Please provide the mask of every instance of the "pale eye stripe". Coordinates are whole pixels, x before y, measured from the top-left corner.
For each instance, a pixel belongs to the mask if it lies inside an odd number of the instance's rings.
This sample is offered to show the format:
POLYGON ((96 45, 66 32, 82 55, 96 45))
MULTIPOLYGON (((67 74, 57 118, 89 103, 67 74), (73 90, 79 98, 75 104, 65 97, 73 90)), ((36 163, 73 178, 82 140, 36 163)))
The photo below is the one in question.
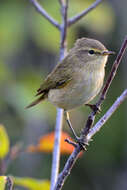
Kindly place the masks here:
POLYGON ((103 54, 99 51, 97 51, 93 49, 89 49, 89 50, 79 50, 80 53, 89 53, 90 50, 92 50, 94 51, 94 54, 90 54, 92 55, 96 54, 97 55, 101 55, 103 54))

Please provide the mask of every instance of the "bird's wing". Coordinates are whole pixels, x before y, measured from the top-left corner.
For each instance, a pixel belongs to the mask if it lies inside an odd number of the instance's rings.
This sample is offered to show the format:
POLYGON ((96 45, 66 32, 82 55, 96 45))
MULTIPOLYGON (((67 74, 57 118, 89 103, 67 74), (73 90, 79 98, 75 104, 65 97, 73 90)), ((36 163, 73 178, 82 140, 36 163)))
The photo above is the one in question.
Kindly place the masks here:
POLYGON ((67 67, 67 63, 64 58, 63 63, 62 61, 59 65, 58 64, 55 68, 47 77, 40 87, 37 91, 37 92, 36 96, 40 95, 40 97, 38 98, 26 107, 27 108, 33 107, 34 106, 39 103, 46 98, 50 89, 61 88, 62 88, 68 84, 72 79, 72 75, 72 71, 69 71, 70 68, 69 63, 67 67), (64 62, 65 60, 65 64, 64 62), (70 75, 71 73, 71 76, 70 75))
POLYGON ((49 74, 40 87, 37 91, 37 94, 35 95, 39 95, 43 93, 46 94, 50 89, 61 88, 67 85, 71 80, 72 79, 70 75, 71 75, 71 71, 69 70, 72 68, 69 68, 69 64, 66 59, 66 57, 61 63, 57 65, 53 71, 49 74))

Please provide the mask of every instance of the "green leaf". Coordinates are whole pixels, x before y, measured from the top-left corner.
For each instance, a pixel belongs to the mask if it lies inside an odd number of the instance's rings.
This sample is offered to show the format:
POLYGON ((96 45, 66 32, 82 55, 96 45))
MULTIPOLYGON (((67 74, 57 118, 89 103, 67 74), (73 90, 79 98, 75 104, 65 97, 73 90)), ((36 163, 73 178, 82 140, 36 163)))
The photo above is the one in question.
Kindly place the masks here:
POLYGON ((0 190, 5 190, 6 183, 7 181, 7 177, 5 176, 0 176, 0 190))
POLYGON ((8 136, 6 131, 3 125, 0 125, 0 159, 2 159, 8 154, 9 150, 9 146, 10 144, 8 136))
POLYGON ((15 177, 13 178, 14 182, 14 185, 21 186, 26 188, 30 190, 49 190, 50 188, 50 182, 47 180, 39 180, 31 178, 25 177, 23 178, 15 177))

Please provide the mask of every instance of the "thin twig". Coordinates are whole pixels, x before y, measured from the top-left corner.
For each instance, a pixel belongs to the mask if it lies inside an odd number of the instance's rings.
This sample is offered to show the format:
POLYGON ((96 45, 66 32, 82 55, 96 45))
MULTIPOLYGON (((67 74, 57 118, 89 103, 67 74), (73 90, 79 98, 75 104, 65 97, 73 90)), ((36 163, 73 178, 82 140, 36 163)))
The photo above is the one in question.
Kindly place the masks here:
POLYGON ((73 24, 80 20, 82 18, 92 10, 96 8, 102 1, 103 0, 96 0, 92 5, 80 13, 73 17, 68 20, 68 25, 69 27, 73 24))
MULTIPOLYGON (((91 141, 92 136, 96 134, 102 127, 106 121, 107 121, 120 105, 121 104, 124 102, 127 97, 127 88, 115 102, 111 107, 105 114, 96 124, 90 131, 88 135, 87 134, 87 138, 88 142, 91 141)), ((82 151, 82 148, 78 143, 77 146, 73 152, 68 159, 65 165, 63 170, 60 174, 58 178, 56 186, 54 190, 61 190, 62 187, 65 181, 69 175, 72 169, 72 168, 76 161, 80 152, 82 151)))
POLYGON ((87 140, 89 141, 102 127, 106 122, 118 108, 123 102, 127 97, 127 89, 119 96, 121 97, 118 97, 114 104, 110 107, 110 108, 104 115, 95 125, 95 126, 91 128, 88 135, 87 136, 87 140))
MULTIPOLYGON (((77 144, 77 146, 73 152, 68 159, 64 167, 64 168, 61 173, 60 173, 55 187, 54 190, 61 190, 62 187, 65 181, 69 175, 73 166, 75 163, 78 157, 79 153, 83 150, 82 146, 79 145, 81 144, 77 144)), ((113 79, 116 73, 118 67, 120 63, 122 57, 124 53, 127 46, 127 36, 126 36, 124 41, 122 44, 121 48, 115 61, 106 83, 104 87, 105 91, 104 89, 98 102, 97 103, 98 106, 100 106, 104 99, 102 99, 102 95, 103 93, 103 97, 105 97, 113 79), (105 87, 107 87, 107 91, 105 88, 105 87), (101 98, 102 100, 100 101, 101 98)), ((99 129, 99 123, 97 128, 96 124, 94 128, 92 132, 92 128, 91 131, 90 128, 93 123, 95 116, 97 112, 97 110, 95 111, 93 111, 88 118, 87 122, 84 128, 81 133, 81 138, 85 138, 86 142, 88 143, 91 139, 91 138, 99 129), (90 136, 89 138, 89 134, 90 132, 90 136), (86 128, 87 127, 89 128, 86 128)), ((113 105, 113 108, 111 107, 106 114, 106 116, 102 117, 100 120, 100 124, 104 124, 109 118, 111 113, 111 116, 114 112, 125 99, 127 96, 127 90, 125 90, 123 94, 119 97, 113 105), (108 112, 108 117, 107 115, 108 112)), ((102 128, 102 125, 101 126, 102 128)))
MULTIPOLYGON (((63 113, 63 109, 59 109, 58 107, 57 112, 56 122, 55 133, 55 141, 53 153, 52 166, 51 177, 51 181, 50 190, 54 190, 55 185, 58 177, 59 169, 60 152, 60 142, 62 129, 63 113)), ((65 0, 67 1, 63 3, 61 0, 61 8, 62 22, 60 30, 61 32, 60 50, 60 56, 59 60, 61 61, 64 57, 66 52, 66 44, 67 28, 67 14, 68 4, 68 0, 65 0)))
MULTIPOLYGON (((120 50, 112 67, 111 71, 105 84, 100 97, 97 103, 96 104, 97 108, 101 106, 102 103, 106 97, 108 91, 112 81, 114 78, 116 74, 116 72, 123 56, 125 51, 127 47, 127 36, 126 36, 123 42, 120 50)), ((92 112, 89 116, 85 126, 82 131, 81 133, 82 137, 82 138, 86 136, 89 132, 90 129, 93 124, 95 118, 95 114, 96 115, 98 110, 96 108, 96 110, 92 112)))
POLYGON ((33 5, 37 11, 38 12, 44 17, 53 25, 60 30, 60 24, 47 13, 43 7, 39 4, 37 0, 30 0, 30 1, 33 5))
POLYGON ((66 140, 65 138, 65 143, 66 141, 69 145, 70 144, 76 148, 77 147, 77 143, 76 143, 71 140, 67 138, 66 140))

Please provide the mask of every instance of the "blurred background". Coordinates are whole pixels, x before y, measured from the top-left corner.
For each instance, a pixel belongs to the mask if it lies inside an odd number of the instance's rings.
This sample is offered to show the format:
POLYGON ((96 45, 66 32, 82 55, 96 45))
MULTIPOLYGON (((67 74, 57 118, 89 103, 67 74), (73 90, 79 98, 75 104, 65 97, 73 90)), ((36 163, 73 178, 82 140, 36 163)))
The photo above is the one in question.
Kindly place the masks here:
MULTIPOLYGON (((47 101, 26 111, 25 107, 33 100, 37 89, 47 75, 55 66, 59 59, 59 46, 60 36, 58 31, 46 20, 38 14, 28 0, 1 0, 0 3, 0 123, 4 125, 7 131, 12 146, 19 142, 23 144, 24 149, 29 145, 36 144, 41 136, 54 130, 56 114, 56 108, 47 101)), ((70 176, 66 182, 63 189, 97 190, 114 189, 119 189, 123 190, 127 189, 127 111, 127 103, 125 101, 105 125, 101 131, 93 138, 93 142, 91 142, 87 152, 79 159, 74 167, 70 176)), ((72 47, 77 38, 86 37, 94 38, 100 40, 109 50, 113 50, 117 53, 127 32, 127 18, 126 20, 127 1, 111 0, 105 0, 102 4, 69 29, 67 38, 68 44, 68 49, 72 47)), ((31 177, 41 179, 50 179, 52 155, 43 153, 31 154, 27 153, 23 153, 9 164, 6 174, 21 177, 31 177)), ((108 93, 107 98, 103 105, 101 114, 97 116, 96 121, 102 116, 127 86, 127 52, 122 61, 115 78, 108 93)), ((73 126, 78 134, 84 125, 90 110, 88 107, 83 106, 71 112, 71 119, 73 126)), ((60 12, 60 8, 58 0, 40 0, 43 6, 56 20, 61 21, 60 12)), ((86 8, 94 1, 92 0, 69 0, 69 16, 72 16, 86 8)), ((115 55, 109 58, 106 70, 106 76, 107 76, 115 59, 115 55)), ((61 156, 61 169, 63 166, 68 156, 61 156)), ((65 122, 63 130, 71 134, 65 122)), ((18 189, 25 189, 23 188, 15 188, 18 189)))

